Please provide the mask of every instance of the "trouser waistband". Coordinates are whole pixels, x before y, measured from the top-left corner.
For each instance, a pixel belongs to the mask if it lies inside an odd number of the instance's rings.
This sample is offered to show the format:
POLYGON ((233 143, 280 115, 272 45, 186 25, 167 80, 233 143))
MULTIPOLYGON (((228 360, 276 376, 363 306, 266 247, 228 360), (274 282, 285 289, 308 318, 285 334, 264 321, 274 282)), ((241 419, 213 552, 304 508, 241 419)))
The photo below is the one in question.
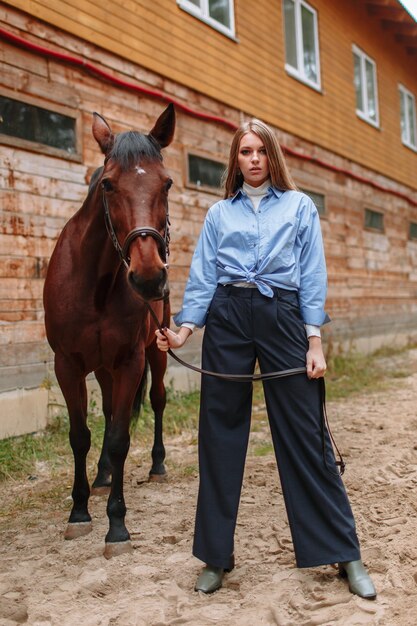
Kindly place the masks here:
MULTIPOLYGON (((249 298, 258 297, 263 298, 268 296, 262 295, 258 288, 245 287, 241 287, 235 286, 231 284, 226 285, 218 284, 217 286, 217 290, 237 297, 249 298)), ((298 295, 298 292, 296 290, 284 289, 276 287, 271 287, 275 297, 284 297, 290 295, 298 295)))

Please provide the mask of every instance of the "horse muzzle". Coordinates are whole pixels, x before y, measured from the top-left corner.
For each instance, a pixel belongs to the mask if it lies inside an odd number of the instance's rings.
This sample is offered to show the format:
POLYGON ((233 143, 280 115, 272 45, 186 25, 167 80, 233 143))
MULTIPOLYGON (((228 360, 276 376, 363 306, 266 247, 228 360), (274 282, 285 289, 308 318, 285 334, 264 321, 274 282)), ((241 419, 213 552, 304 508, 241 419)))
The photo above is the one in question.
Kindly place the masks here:
POLYGON ((132 288, 146 301, 153 301, 163 299, 169 296, 168 272, 165 265, 164 267, 157 271, 153 277, 145 277, 138 273, 132 270, 129 270, 128 275, 128 281, 132 288))

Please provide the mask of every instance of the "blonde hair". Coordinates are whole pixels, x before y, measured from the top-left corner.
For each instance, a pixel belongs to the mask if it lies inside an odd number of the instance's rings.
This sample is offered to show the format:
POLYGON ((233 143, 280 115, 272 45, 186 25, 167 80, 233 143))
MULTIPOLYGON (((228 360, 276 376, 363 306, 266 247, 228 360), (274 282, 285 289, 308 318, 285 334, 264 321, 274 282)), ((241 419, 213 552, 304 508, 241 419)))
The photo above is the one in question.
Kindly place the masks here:
POLYGON ((271 128, 261 121, 257 119, 253 119, 239 126, 233 138, 230 150, 228 167, 224 176, 225 198, 232 196, 242 185, 244 181, 238 165, 238 159, 240 143, 243 136, 250 132, 254 133, 261 139, 266 150, 268 160, 271 182, 273 186, 281 190, 286 190, 291 189, 296 190, 297 188, 289 172, 284 156, 277 140, 271 128))

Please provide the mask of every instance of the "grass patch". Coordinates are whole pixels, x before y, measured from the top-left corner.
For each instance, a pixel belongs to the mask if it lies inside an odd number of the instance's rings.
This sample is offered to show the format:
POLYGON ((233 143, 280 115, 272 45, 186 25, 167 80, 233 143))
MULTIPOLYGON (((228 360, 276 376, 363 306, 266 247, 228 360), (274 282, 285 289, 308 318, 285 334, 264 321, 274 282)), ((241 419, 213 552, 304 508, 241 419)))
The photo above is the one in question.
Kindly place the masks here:
MULTIPOLYGON (((185 430, 192 430, 197 428, 200 397, 200 393, 198 390, 189 393, 177 392, 171 388, 167 388, 167 404, 164 413, 164 423, 163 428, 165 434, 172 435, 178 434, 185 430)), ((148 398, 143 405, 139 419, 133 430, 146 438, 153 436, 154 420, 153 412, 148 398)))
POLYGON ((253 456, 262 457, 267 456, 273 453, 274 449, 272 443, 265 443, 254 447, 253 452, 252 451, 253 456))
POLYGON ((374 391, 386 386, 389 379, 398 379, 408 377, 411 373, 411 368, 407 369, 406 365, 401 358, 401 366, 395 358, 406 352, 409 347, 399 349, 388 347, 382 348, 369 355, 354 353, 327 356, 328 369, 326 376, 327 399, 334 400, 369 390, 374 391))
POLYGON ((383 376, 383 372, 377 363, 377 357, 373 355, 350 354, 348 355, 337 355, 329 357, 327 362, 328 368, 326 375, 326 389, 328 399, 335 399, 348 397, 349 395, 358 393, 369 389, 376 390, 381 384, 381 380, 383 376))
MULTIPOLYGON (((68 464, 72 467, 73 457, 69 442, 69 421, 68 414, 64 413, 54 419, 46 429, 38 433, 5 439, 0 441, 0 482, 10 478, 15 479, 34 476, 38 472, 37 468, 39 463, 47 463, 52 474, 68 464)), ((171 435, 196 428, 199 404, 199 391, 186 394, 175 392, 169 389, 167 406, 164 415, 164 433, 171 435)), ((88 421, 88 426, 91 433, 91 447, 88 459, 88 464, 97 462, 102 443, 104 431, 104 418, 97 413, 95 405, 91 405, 88 421)), ((132 440, 140 439, 148 446, 153 439, 154 418, 149 399, 142 408, 140 416, 132 433, 132 440)))
MULTIPOLYGON (((72 453, 69 443, 69 422, 67 414, 62 414, 55 418, 45 430, 40 432, 6 439, 0 441, 0 482, 9 478, 17 479, 25 476, 29 478, 37 473, 37 467, 39 463, 48 463, 49 469, 53 473, 72 462, 72 453)), ((90 449, 98 451, 101 445, 104 429, 104 420, 96 415, 91 415, 88 423, 91 433, 92 444, 90 449)))

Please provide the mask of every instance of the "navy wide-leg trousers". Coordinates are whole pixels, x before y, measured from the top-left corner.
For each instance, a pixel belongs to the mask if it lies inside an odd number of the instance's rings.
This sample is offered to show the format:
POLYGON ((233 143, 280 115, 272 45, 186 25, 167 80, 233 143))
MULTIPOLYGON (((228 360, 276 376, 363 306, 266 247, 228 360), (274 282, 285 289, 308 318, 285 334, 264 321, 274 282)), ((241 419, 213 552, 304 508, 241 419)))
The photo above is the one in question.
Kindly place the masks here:
MULTIPOLYGON (((322 434, 322 412, 318 380, 309 380, 305 373, 264 382, 265 399, 279 473, 298 567, 308 567, 360 559, 360 550, 353 516, 343 483, 337 471, 333 450, 326 430, 326 465, 323 459, 322 434)), ((202 375, 199 438, 199 457, 200 479, 193 550, 195 557, 210 565, 229 569, 233 564, 234 536, 249 436, 252 399, 252 383, 234 382, 202 375)), ((218 286, 211 304, 204 335, 202 366, 207 370, 237 374, 252 374, 257 359, 262 373, 305 366, 308 343, 299 309, 297 292, 275 288, 273 298, 264 297, 256 288, 218 286)))

